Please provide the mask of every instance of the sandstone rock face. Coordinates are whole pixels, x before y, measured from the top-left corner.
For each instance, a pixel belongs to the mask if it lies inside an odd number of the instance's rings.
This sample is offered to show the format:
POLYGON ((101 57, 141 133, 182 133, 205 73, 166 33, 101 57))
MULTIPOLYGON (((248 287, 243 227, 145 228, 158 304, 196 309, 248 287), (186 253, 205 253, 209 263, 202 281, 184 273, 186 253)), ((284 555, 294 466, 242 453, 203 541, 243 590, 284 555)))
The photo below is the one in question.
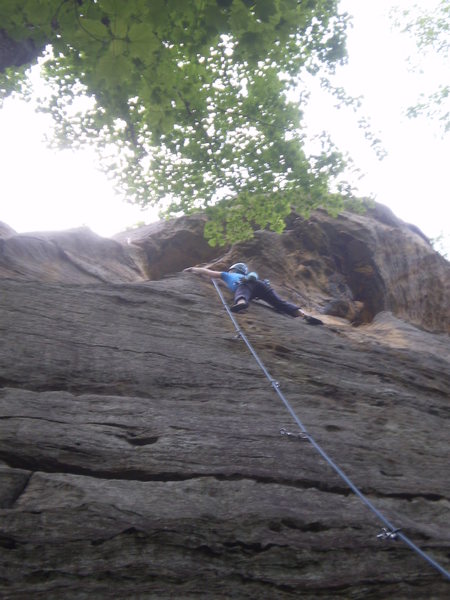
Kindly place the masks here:
POLYGON ((336 316, 347 318, 357 323, 369 323, 380 311, 390 311, 396 316, 431 331, 450 331, 450 263, 432 249, 422 234, 399 220, 385 207, 376 204, 376 208, 363 215, 343 213, 336 220, 318 211, 308 220, 293 218, 284 234, 280 236, 267 232, 259 232, 251 242, 235 247, 216 264, 223 266, 242 255, 247 256, 259 271, 282 287, 284 293, 300 304, 336 316))
POLYGON ((158 279, 169 273, 179 272, 186 267, 213 259, 220 253, 220 249, 210 247, 203 235, 205 217, 194 215, 155 223, 119 234, 114 238, 118 241, 127 244, 130 250, 135 248, 139 249, 141 259, 144 266, 146 277, 151 280, 158 279))
POLYGON ((0 238, 6 238, 12 236, 16 234, 15 230, 5 223, 1 222, 0 223, 0 238))
POLYGON ((63 283, 124 282, 143 281, 144 275, 134 254, 121 244, 115 241, 99 237, 86 228, 59 233, 35 233, 14 235, 10 233, 0 240, 0 277, 24 280, 32 280, 63 283))
POLYGON ((280 434, 281 427, 298 434, 296 425, 234 329, 210 282, 179 270, 198 261, 219 266, 238 258, 247 260, 281 292, 316 313, 341 311, 341 316, 323 314, 324 327, 312 327, 256 304, 236 318, 310 434, 384 515, 445 569, 450 567, 448 432, 444 426, 450 390, 448 320, 448 263, 433 253, 423 238, 403 224, 394 222, 378 207, 382 217, 344 214, 335 222, 319 212, 309 221, 293 220, 282 237, 261 231, 253 241, 215 253, 204 246, 190 257, 195 219, 155 226, 155 241, 147 228, 123 243, 99 238, 87 232, 4 237, 1 248, 0 349, 0 596, 7 599, 168 598, 327 598, 448 598, 449 581, 402 542, 377 539, 382 524, 305 439, 280 434), (188 229, 185 254, 177 241, 172 259, 169 230, 181 240, 188 229), (388 252, 396 239, 397 259, 388 252), (419 306, 409 306, 416 293, 419 306), (146 280, 150 272, 160 279, 146 280))

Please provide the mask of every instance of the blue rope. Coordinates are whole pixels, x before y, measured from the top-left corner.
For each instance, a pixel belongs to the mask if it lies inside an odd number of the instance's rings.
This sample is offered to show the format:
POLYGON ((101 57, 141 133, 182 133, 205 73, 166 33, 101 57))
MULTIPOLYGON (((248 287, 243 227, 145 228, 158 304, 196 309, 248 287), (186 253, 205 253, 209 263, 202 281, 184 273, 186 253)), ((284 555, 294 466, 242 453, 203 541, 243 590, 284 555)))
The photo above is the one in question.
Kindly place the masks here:
POLYGON ((307 431, 305 427, 280 389, 279 383, 272 377, 262 362, 238 324, 230 310, 216 281, 212 279, 214 286, 238 334, 243 340, 263 372, 304 435, 324 459, 345 482, 351 489, 374 514, 383 522, 392 534, 392 538, 398 537, 414 551, 427 561, 431 565, 447 578, 450 579, 450 573, 417 546, 387 519, 357 487, 342 470, 328 455, 307 431))

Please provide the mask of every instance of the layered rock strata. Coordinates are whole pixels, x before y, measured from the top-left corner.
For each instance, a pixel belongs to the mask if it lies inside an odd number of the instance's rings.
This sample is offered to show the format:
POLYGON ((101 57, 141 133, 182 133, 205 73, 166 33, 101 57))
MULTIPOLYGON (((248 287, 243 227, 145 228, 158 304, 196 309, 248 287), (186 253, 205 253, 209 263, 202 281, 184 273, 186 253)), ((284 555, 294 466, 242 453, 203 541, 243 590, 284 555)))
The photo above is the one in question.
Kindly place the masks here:
POLYGON ((130 240, 103 240, 86 231, 18 236, 6 229, 1 245, 0 346, 0 593, 3 598, 303 598, 447 598, 449 589, 447 580, 403 543, 377 539, 382 525, 308 442, 296 436, 279 435, 282 427, 296 434, 294 423, 233 328, 210 282, 179 271, 195 261, 220 267, 237 258, 247 260, 285 294, 322 317, 326 325, 316 328, 256 305, 238 317, 241 326, 309 432, 382 513, 447 570, 450 565, 448 434, 444 426, 450 394, 448 317, 448 263, 432 251, 426 241, 404 224, 386 223, 380 218, 344 214, 335 222, 319 212, 309 221, 294 219, 281 237, 262 231, 251 242, 217 252, 204 245, 189 255, 193 237, 201 233, 194 217, 133 233, 130 240), (187 248, 170 259, 170 234, 189 228, 187 248), (394 239, 398 255, 392 257, 394 239))

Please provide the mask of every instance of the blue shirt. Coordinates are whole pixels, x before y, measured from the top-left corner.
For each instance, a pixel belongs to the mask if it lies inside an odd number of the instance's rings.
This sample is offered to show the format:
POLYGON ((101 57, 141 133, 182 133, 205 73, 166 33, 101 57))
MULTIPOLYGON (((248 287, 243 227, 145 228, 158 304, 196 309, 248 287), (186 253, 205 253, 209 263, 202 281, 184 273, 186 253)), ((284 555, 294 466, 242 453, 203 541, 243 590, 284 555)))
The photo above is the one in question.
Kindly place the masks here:
POLYGON ((245 279, 245 276, 241 274, 232 272, 221 272, 221 278, 232 292, 235 292, 241 281, 245 279))
POLYGON ((231 272, 221 272, 221 278, 226 284, 229 289, 234 293, 241 282, 256 280, 258 277, 257 273, 253 272, 249 273, 247 276, 237 273, 231 272))

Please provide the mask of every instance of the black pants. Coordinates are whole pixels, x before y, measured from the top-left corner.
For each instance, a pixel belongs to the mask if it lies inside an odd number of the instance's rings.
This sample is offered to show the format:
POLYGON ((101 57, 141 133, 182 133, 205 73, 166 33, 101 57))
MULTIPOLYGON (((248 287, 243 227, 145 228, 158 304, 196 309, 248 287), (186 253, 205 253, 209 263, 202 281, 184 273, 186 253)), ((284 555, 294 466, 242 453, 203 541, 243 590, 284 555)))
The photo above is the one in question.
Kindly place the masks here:
POLYGON ((275 309, 288 314, 297 318, 299 307, 279 297, 273 289, 266 282, 259 280, 242 283, 239 285, 235 292, 234 299, 235 304, 240 299, 244 299, 248 304, 252 299, 257 298, 263 300, 269 304, 275 309))

